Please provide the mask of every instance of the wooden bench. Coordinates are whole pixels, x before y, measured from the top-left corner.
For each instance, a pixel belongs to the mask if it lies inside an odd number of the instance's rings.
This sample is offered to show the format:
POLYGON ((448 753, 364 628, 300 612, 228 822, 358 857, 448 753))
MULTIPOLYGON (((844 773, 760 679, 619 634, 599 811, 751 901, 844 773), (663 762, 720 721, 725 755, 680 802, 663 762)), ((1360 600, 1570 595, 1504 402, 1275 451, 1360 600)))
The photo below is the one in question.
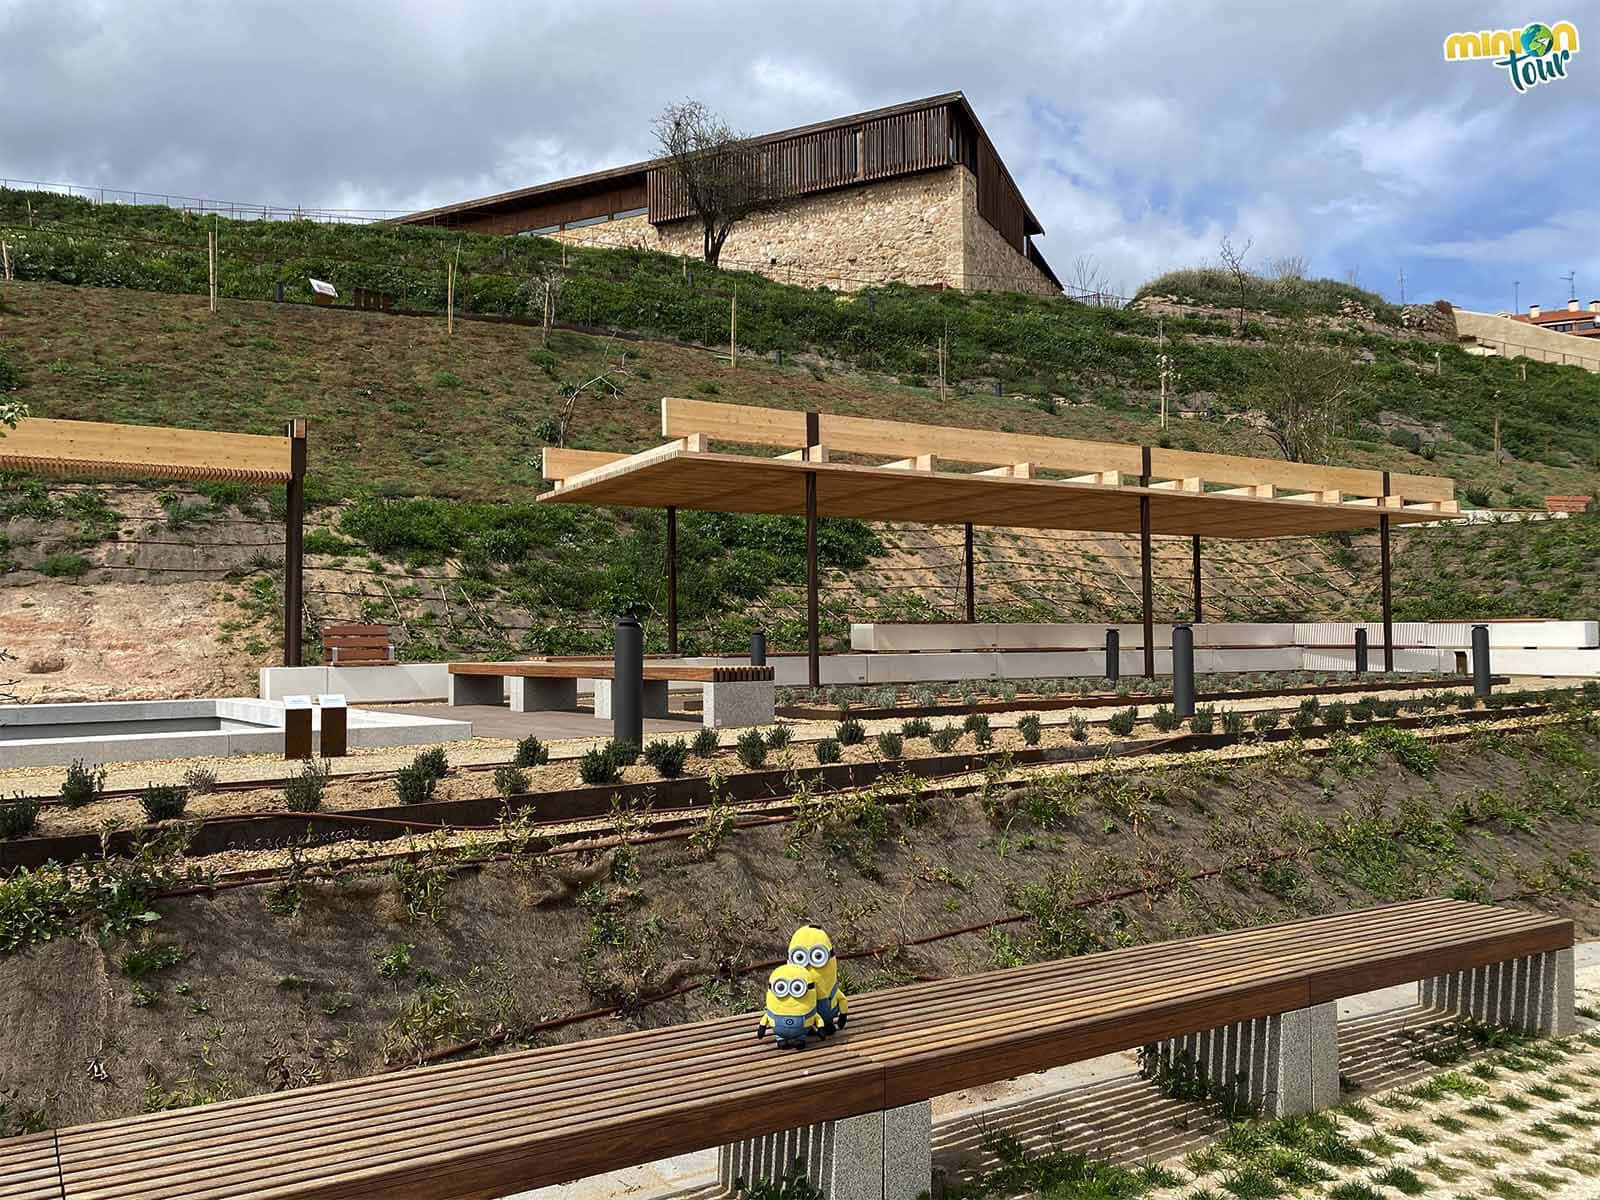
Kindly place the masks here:
POLYGON ((1334 1000, 1404 982, 1421 982, 1423 1001, 1543 1035, 1573 1031, 1571 921, 1450 900, 1424 900, 884 990, 852 998, 849 1028, 803 1052, 780 1051, 753 1038, 754 1015, 608 1037, 90 1125, 0 1143, 0 1192, 9 1197, 115 1200, 348 1200, 386 1194, 414 1200, 482 1200, 715 1146, 723 1148, 724 1173, 789 1165, 786 1148, 819 1146, 811 1167, 829 1196, 901 1200, 929 1187, 931 1097, 1137 1047, 1186 1038, 1223 1071, 1228 1047, 1246 1046, 1249 1097, 1279 1115, 1339 1102, 1334 1000))
POLYGON ((346 666, 378 666, 397 665, 390 627, 386 625, 338 624, 323 627, 322 637, 325 665, 346 666))
MULTIPOLYGON (((577 709, 577 680, 595 680, 595 716, 610 720, 613 662, 601 660, 544 660, 520 662, 448 664, 449 704, 498 705, 508 690, 512 712, 577 709)), ((695 665, 646 659, 643 668, 644 688, 643 705, 645 717, 663 718, 668 715, 669 687, 672 682, 701 683, 703 723, 713 728, 770 724, 775 718, 775 672, 773 666, 695 665)))

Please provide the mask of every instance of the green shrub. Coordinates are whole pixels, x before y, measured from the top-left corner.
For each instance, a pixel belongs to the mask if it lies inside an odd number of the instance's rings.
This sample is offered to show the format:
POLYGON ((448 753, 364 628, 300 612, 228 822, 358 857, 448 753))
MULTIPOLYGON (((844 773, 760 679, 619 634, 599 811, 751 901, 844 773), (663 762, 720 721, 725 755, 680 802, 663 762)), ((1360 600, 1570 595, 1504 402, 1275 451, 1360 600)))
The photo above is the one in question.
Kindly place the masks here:
POLYGON ((1348 708, 1343 701, 1334 701, 1325 706, 1322 710, 1322 721, 1330 731, 1339 731, 1345 727, 1348 708))
POLYGON ((835 736, 836 740, 843 746, 849 746, 861 744, 865 739, 865 729, 863 724, 859 719, 847 718, 836 725, 835 736))
POLYGON ((694 756, 704 759, 713 757, 720 750, 720 739, 716 730, 702 727, 691 741, 691 750, 694 756))
POLYGON ((758 729, 749 729, 737 739, 735 748, 738 759, 748 769, 755 770, 765 765, 768 749, 766 740, 758 729))
POLYGON ((502 764, 494 770, 493 781, 496 793, 507 799, 528 792, 530 784, 529 778, 525 772, 515 764, 502 764))
POLYGON ((970 713, 964 719, 962 725, 963 733, 976 733, 990 728, 990 721, 988 715, 984 713, 970 713))
POLYGON ((0 800, 0 838, 20 837, 32 833, 35 829, 40 808, 39 800, 18 792, 11 800, 0 800))
POLYGON ((70 808, 79 808, 99 798, 103 790, 106 776, 104 768, 93 770, 87 768, 83 760, 78 758, 70 765, 60 789, 59 796, 62 803, 70 808))
POLYGON ((1251 719, 1251 727, 1256 733, 1264 734, 1277 728, 1280 723, 1279 715, 1275 712, 1267 711, 1256 713, 1251 719))
POLYGON ((628 740, 614 740, 609 744, 608 753, 619 768, 625 768, 633 765, 639 760, 641 753, 640 747, 628 740))
POLYGON ((132 979, 138 980, 161 971, 169 970, 181 964, 187 956, 182 947, 174 945, 155 945, 135 948, 124 956, 121 966, 123 974, 132 979))
POLYGON ((140 802, 148 820, 152 822, 157 822, 179 818, 183 813, 187 804, 188 794, 187 789, 180 785, 166 785, 148 784, 141 795, 140 802))
POLYGON ((579 759, 578 769, 580 778, 583 783, 592 785, 617 783, 621 777, 621 770, 611 751, 613 746, 609 745, 589 748, 579 759))
POLYGON ((1157 707, 1151 718, 1151 722, 1159 732, 1171 732, 1177 729, 1180 719, 1172 709, 1167 706, 1163 705, 1157 707))
POLYGON ((682 737, 670 740, 658 739, 647 744, 643 753, 645 760, 662 778, 671 779, 681 776, 685 768, 690 751, 689 743, 682 737))
POLYGON ((895 760, 901 758, 903 751, 903 737, 900 733, 891 731, 883 731, 877 735, 876 742, 879 753, 884 759, 895 760))
POLYGON ((48 555, 37 567, 38 572, 48 577, 57 578, 80 578, 90 570, 90 562, 80 555, 66 552, 55 552, 48 555))
POLYGON ((900 730, 902 737, 907 740, 924 739, 929 737, 932 731, 931 722, 927 718, 918 717, 905 720, 900 730))
POLYGON ((1213 706, 1198 705, 1188 724, 1192 733, 1204 735, 1212 733, 1215 725, 1216 712, 1213 706))
POLYGON ((436 746, 416 754, 412 765, 427 776, 436 781, 443 778, 449 769, 448 759, 446 751, 442 746, 436 746))
POLYGON ((1358 738, 1368 746, 1389 753, 1402 767, 1423 778, 1431 777, 1437 767, 1438 753, 1436 748, 1413 732, 1392 727, 1380 727, 1364 730, 1358 738))
POLYGON ((1042 721, 1038 714, 1029 713, 1019 719, 1017 728, 1025 744, 1030 747, 1039 745, 1042 739, 1042 721))
POLYGON ((815 745, 815 754, 817 762, 824 765, 841 762, 843 755, 840 743, 835 738, 825 738, 818 741, 815 745))
POLYGON ((185 770, 182 782, 192 796, 204 796, 212 794, 218 786, 218 778, 215 771, 204 767, 196 766, 185 770))
POLYGON ((779 750, 788 746, 792 739, 792 731, 789 727, 782 725, 776 725, 766 734, 766 744, 770 750, 779 750))
POLYGON ((1223 732, 1228 736, 1237 737, 1243 733, 1244 727, 1244 721, 1243 714, 1236 710, 1226 710, 1221 715, 1223 732))
POLYGON ((1132 733, 1137 723, 1138 717, 1137 706, 1132 706, 1128 708, 1114 712, 1107 722, 1108 731, 1117 736, 1128 736, 1132 733))
POLYGON ((1351 720, 1357 723, 1364 723, 1369 722, 1373 719, 1376 710, 1375 701, 1369 698, 1364 698, 1350 707, 1349 716, 1351 720))
POLYGON ((549 750, 538 737, 530 735, 519 740, 516 744, 511 763, 514 767, 536 767, 546 765, 549 761, 549 750))
POLYGON ((1079 743, 1087 742, 1089 733, 1087 721, 1081 716, 1073 716, 1068 723, 1069 734, 1072 740, 1079 743))
POLYGON ((285 780, 285 803, 289 812, 308 813, 319 811, 327 783, 331 776, 331 766, 325 759, 320 763, 307 759, 299 770, 285 780))
POLYGON ((427 803, 432 800, 438 780, 428 769, 415 762, 398 770, 395 776, 395 788, 398 801, 402 804, 411 805, 427 803))

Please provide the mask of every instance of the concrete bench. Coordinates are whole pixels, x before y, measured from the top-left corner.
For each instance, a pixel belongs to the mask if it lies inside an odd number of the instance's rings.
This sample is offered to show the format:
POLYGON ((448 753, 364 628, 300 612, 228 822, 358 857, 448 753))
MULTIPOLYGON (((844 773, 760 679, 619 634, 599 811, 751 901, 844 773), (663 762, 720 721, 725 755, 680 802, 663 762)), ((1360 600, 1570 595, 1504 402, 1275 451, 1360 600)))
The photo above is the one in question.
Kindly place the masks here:
MULTIPOLYGON (((595 681, 594 710, 597 718, 611 719, 613 663, 602 661, 543 660, 526 662, 450 663, 448 669, 450 705, 498 705, 508 690, 512 712, 576 710, 579 679, 595 681)), ((768 666, 705 666, 647 660, 644 665, 643 715, 649 719, 668 716, 669 686, 676 681, 701 684, 703 724, 712 728, 733 728, 769 724, 775 719, 774 667, 768 666)))
POLYGON ((932 1097, 1142 1046, 1192 1053, 1216 1079, 1241 1077, 1246 1099, 1270 1115, 1300 1113, 1339 1102, 1336 1000, 1378 988, 1418 981, 1423 1003, 1540 1035, 1566 1035, 1574 1030, 1572 921, 1450 900, 1423 900, 900 987, 852 997, 849 1028, 799 1054, 754 1039, 754 1014, 622 1034, 0 1141, 0 1178, 26 1180, 21 1196, 95 1196, 102 1200, 181 1196, 321 1200, 392 1194, 418 1200, 478 1200, 719 1146, 724 1179, 772 1177, 799 1159, 830 1200, 909 1200, 930 1187, 932 1097))

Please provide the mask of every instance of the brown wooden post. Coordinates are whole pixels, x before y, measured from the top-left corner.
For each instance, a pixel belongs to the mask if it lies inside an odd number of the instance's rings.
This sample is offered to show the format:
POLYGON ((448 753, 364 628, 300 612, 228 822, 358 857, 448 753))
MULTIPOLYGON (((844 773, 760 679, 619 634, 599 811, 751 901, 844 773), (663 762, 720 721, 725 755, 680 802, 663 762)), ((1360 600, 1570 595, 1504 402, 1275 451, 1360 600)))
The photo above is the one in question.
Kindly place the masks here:
MULTIPOLYGON (((1155 650, 1153 642, 1153 590, 1152 539, 1150 500, 1149 495, 1141 495, 1139 507, 1140 524, 1144 660, 1144 676, 1152 679, 1155 674, 1155 650)), ((1151 450, 1145 445, 1142 449, 1141 488, 1147 488, 1150 482, 1151 450)))
POLYGON ((666 575, 667 597, 667 649, 669 654, 678 654, 678 580, 677 509, 669 505, 666 509, 666 575))
POLYGON ((974 550, 974 528, 970 522, 965 524, 965 621, 970 624, 975 622, 975 573, 974 550))
POLYGON ((291 476, 286 488, 284 615, 283 657, 285 666, 301 666, 303 625, 304 515, 304 480, 307 463, 306 421, 302 418, 296 418, 287 423, 286 434, 291 440, 291 476))
POLYGON ((1194 622, 1199 625, 1203 620, 1202 573, 1201 538, 1197 533, 1192 539, 1192 561, 1194 622))
POLYGON ((1392 597, 1392 569, 1390 531, 1390 521, 1386 507, 1390 486, 1390 472, 1384 471, 1382 478, 1384 496, 1381 502, 1379 525, 1382 617, 1384 632, 1384 653, 1385 671, 1391 673, 1395 670, 1394 655, 1392 597))

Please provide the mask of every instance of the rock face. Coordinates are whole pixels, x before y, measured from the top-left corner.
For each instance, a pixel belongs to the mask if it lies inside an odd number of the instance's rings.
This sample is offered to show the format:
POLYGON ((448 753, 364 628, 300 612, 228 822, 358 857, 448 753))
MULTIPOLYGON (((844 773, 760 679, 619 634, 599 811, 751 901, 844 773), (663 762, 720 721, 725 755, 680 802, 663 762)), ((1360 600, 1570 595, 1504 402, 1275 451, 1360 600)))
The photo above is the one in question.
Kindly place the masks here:
POLYGON ((1446 301, 1440 300, 1431 305, 1407 305, 1402 308, 1401 317, 1403 327, 1446 340, 1455 341, 1458 334, 1454 308, 1446 301))

